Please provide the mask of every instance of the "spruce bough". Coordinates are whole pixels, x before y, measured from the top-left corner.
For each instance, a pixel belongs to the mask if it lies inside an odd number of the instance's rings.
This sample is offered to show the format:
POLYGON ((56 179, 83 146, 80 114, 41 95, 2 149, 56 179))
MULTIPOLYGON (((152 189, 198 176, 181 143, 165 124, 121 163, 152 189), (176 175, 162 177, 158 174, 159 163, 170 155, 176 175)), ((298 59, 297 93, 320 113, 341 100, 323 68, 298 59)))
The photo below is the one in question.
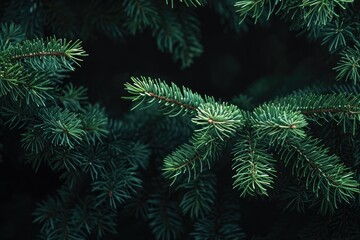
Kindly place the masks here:
POLYGON ((154 104, 159 104, 166 115, 173 116, 189 114, 196 130, 190 140, 164 159, 163 173, 166 178, 172 179, 173 184, 179 176, 185 175, 188 182, 196 181, 197 177, 204 171, 210 169, 213 163, 224 150, 226 145, 233 144, 232 151, 233 155, 232 168, 235 172, 233 176, 233 187, 239 190, 241 196, 267 195, 276 177, 276 163, 282 161, 293 177, 302 184, 312 197, 311 201, 314 206, 320 205, 321 213, 334 212, 340 203, 352 203, 360 191, 358 182, 352 169, 344 164, 339 157, 332 153, 328 147, 312 134, 312 128, 321 127, 320 120, 328 122, 335 121, 338 125, 343 124, 344 133, 349 122, 354 134, 360 117, 359 94, 345 93, 322 94, 310 93, 304 94, 298 93, 261 105, 250 111, 245 111, 234 105, 224 102, 216 102, 213 97, 201 96, 184 87, 180 88, 174 84, 169 85, 158 79, 142 77, 132 77, 132 82, 125 84, 126 90, 132 95, 128 98, 143 105, 154 104))

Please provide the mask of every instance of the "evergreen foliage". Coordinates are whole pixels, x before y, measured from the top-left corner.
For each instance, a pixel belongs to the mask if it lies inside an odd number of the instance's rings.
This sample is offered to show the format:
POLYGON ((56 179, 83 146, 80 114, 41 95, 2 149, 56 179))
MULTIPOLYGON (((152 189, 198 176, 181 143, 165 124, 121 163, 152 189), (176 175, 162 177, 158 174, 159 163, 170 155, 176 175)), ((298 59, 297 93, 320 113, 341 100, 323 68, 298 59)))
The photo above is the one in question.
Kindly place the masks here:
POLYGON ((144 0, 108 1, 76 1, 72 2, 66 1, 14 1, 10 0, 3 3, 3 14, 5 22, 9 19, 23 26, 26 33, 30 36, 40 37, 49 27, 52 33, 71 38, 88 38, 95 33, 99 33, 104 34, 114 39, 123 40, 128 35, 134 35, 149 29, 156 41, 158 47, 161 51, 170 53, 175 61, 179 61, 182 67, 186 67, 190 66, 195 58, 200 56, 203 51, 203 47, 200 41, 200 24, 192 9, 188 7, 195 6, 199 6, 204 4, 203 0, 167 1, 144 0), (170 9, 178 5, 178 11, 173 11, 170 9), (16 9, 21 9, 20 15, 16 9))
MULTIPOLYGON (((120 237, 127 219, 148 230, 146 235, 156 239, 338 239, 357 239, 360 235, 358 214, 360 186, 359 181, 360 149, 359 145, 360 91, 357 85, 360 78, 359 25, 359 3, 351 0, 320 1, 246 0, 174 0, 74 1, 2 1, 1 20, 14 22, 0 24, 0 125, 19 135, 19 143, 25 153, 23 159, 37 171, 45 167, 60 179, 61 186, 45 199, 39 202, 33 212, 34 224, 39 225, 38 239, 116 239, 120 237), (329 52, 337 80, 350 81, 352 85, 309 87, 259 103, 255 96, 238 95, 229 102, 195 92, 189 88, 151 77, 133 77, 124 85, 128 95, 123 98, 133 101, 132 110, 120 119, 112 119, 106 108, 99 103, 92 103, 88 98, 87 88, 67 81, 67 76, 76 69, 87 55, 80 40, 103 34, 116 40, 128 39, 129 35, 150 34, 160 51, 170 53, 175 62, 179 62, 182 68, 189 67, 203 52, 200 23, 198 12, 207 7, 219 15, 223 25, 237 33, 246 30, 250 22, 265 24, 275 15, 290 23, 290 28, 325 46, 329 52), (248 201, 273 201, 285 214, 273 222, 268 222, 267 235, 248 235, 246 219, 241 218, 248 201), (287 219, 289 212, 301 213, 305 220, 293 229, 287 219), (67 38, 48 37, 53 34, 67 38)), ((134 239, 142 234, 134 232, 134 239)))
POLYGON ((262 18, 269 19, 271 15, 278 15, 290 22, 292 30, 301 30, 306 33, 311 40, 318 40, 328 46, 330 52, 341 56, 334 68, 337 73, 337 80, 351 80, 355 85, 359 78, 359 53, 358 48, 359 43, 358 38, 360 27, 356 15, 359 9, 359 3, 352 0, 318 1, 285 1, 279 0, 271 1, 259 0, 261 1, 243 0, 238 0, 235 4, 237 11, 243 20, 248 17, 253 18, 255 22, 262 18))
MULTIPOLYGON (((320 139, 313 139, 311 129, 307 129, 308 124, 318 123, 320 119, 339 123, 348 121, 356 123, 357 119, 355 111, 345 115, 342 111, 350 111, 359 96, 353 95, 327 96, 307 94, 307 98, 292 97, 290 102, 286 97, 271 104, 265 104, 256 108, 251 112, 244 112, 234 105, 210 101, 197 105, 199 99, 206 101, 197 94, 189 95, 183 103, 180 96, 185 95, 190 91, 184 88, 183 92, 178 92, 179 88, 173 85, 171 87, 159 80, 154 81, 146 78, 134 78, 133 83, 127 83, 126 87, 133 95, 132 100, 152 103, 156 99, 160 99, 159 103, 168 108, 173 105, 181 109, 187 108, 192 110, 192 122, 195 126, 195 134, 189 143, 185 144, 164 160, 164 169, 166 178, 175 179, 181 174, 187 173, 188 182, 196 178, 204 169, 203 159, 213 158, 214 153, 223 150, 218 146, 225 142, 237 141, 232 150, 234 155, 233 168, 236 172, 233 185, 240 190, 242 196, 261 195, 268 195, 267 189, 272 187, 275 172, 274 163, 281 160, 296 179, 302 181, 306 190, 314 194, 314 206, 320 205, 321 213, 333 212, 341 202, 353 202, 360 191, 359 184, 350 168, 346 167, 336 155, 330 154, 328 149, 322 144, 320 139), (272 156, 273 152, 277 153, 279 159, 275 160, 272 156), (316 203, 320 195, 322 196, 321 203, 316 203), (306 118, 306 114, 312 116, 306 118), (136 87, 140 85, 144 88, 136 87)), ((207 161, 205 167, 210 168, 212 162, 207 161)), ((346 132, 347 127, 343 127, 346 132)))

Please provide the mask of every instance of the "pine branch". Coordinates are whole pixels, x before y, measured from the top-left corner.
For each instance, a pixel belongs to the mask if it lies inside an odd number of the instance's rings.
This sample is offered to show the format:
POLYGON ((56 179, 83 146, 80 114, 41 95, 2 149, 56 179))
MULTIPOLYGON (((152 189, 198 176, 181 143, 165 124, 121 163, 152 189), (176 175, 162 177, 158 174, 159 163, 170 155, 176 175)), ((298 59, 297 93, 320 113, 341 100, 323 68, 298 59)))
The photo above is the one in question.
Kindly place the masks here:
POLYGON ((53 88, 53 84, 48 74, 44 73, 32 73, 28 71, 22 66, 19 64, 10 64, 4 63, 4 68, 0 73, 0 85, 2 88, 0 91, 0 97, 4 96, 9 96, 11 100, 20 104, 24 103, 28 105, 33 104, 40 106, 45 106, 45 102, 53 98, 49 93, 53 88))
POLYGON ((87 90, 85 87, 79 86, 75 86, 71 83, 68 84, 61 88, 55 88, 54 97, 56 99, 60 102, 63 107, 74 111, 79 111, 81 108, 81 106, 86 104, 88 99, 87 94, 87 90))
POLYGON ((240 196, 252 195, 250 196, 259 195, 268 195, 268 189, 272 188, 273 180, 276 171, 274 165, 275 161, 271 154, 267 152, 267 145, 258 140, 248 131, 244 130, 238 135, 232 151, 234 156, 232 169, 236 171, 236 174, 232 177, 234 178, 233 187, 240 190, 240 196))
POLYGON ((105 109, 99 106, 101 105, 97 104, 95 105, 89 105, 82 109, 82 113, 81 117, 82 125, 83 129, 86 133, 84 137, 86 141, 90 144, 91 143, 95 144, 94 143, 98 141, 101 142, 106 137, 109 132, 107 128, 108 123, 108 119, 106 115, 105 114, 105 109))
MULTIPOLYGON (((174 84, 168 85, 164 82, 159 79, 155 79, 143 77, 138 78, 132 77, 131 79, 134 83, 126 83, 125 88, 132 96, 124 98, 134 101, 139 102, 133 109, 140 105, 143 102, 147 100, 147 104, 151 105, 157 102, 161 103, 164 110, 168 115, 175 116, 181 114, 189 113, 192 114, 201 104, 205 102, 204 98, 198 94, 194 93, 190 90, 184 87, 181 89, 174 84)), ((213 101, 213 99, 209 97, 205 96, 206 101, 213 101)))
POLYGON ((317 197, 322 197, 327 203, 337 209, 339 203, 344 202, 349 202, 360 192, 359 188, 359 184, 354 178, 353 174, 340 160, 336 155, 329 154, 329 150, 321 145, 318 140, 312 139, 308 139, 297 143, 288 141, 284 147, 279 149, 278 150, 286 166, 291 165, 293 175, 294 174, 305 183, 306 188, 316 194, 317 197))
POLYGON ((195 218, 201 217, 210 212, 212 208, 215 201, 216 193, 216 178, 214 174, 207 172, 203 172, 195 181, 187 183, 182 184, 176 189, 181 189, 185 191, 185 193, 182 197, 182 199, 180 203, 180 207, 184 214, 188 214, 191 218, 195 218))
POLYGON ((54 108, 44 109, 40 116, 41 122, 34 127, 41 128, 46 139, 50 140, 53 145, 58 146, 66 146, 70 148, 74 148, 75 144, 79 144, 82 140, 85 132, 82 128, 81 121, 78 117, 78 115, 67 110, 64 110, 57 107, 52 107, 54 108))
POLYGON ((355 35, 354 37, 355 28, 350 24, 344 22, 344 21, 337 18, 333 21, 328 24, 322 32, 322 45, 323 45, 327 44, 331 53, 335 52, 337 50, 347 46, 350 45, 350 41, 356 40, 355 35))
POLYGON ((118 163, 117 165, 115 164, 108 169, 103 172, 98 180, 92 183, 92 191, 96 194, 95 198, 96 202, 95 206, 99 206, 107 202, 109 203, 110 207, 116 209, 118 205, 124 203, 126 199, 130 198, 132 194, 136 192, 136 189, 141 187, 141 180, 136 175, 135 169, 130 167, 128 164, 118 163))
POLYGON ((53 100, 53 92, 55 81, 59 81, 62 74, 66 71, 74 69, 73 64, 78 64, 82 57, 86 55, 80 44, 80 41, 73 42, 60 39, 60 41, 54 37, 46 40, 40 39, 36 39, 31 41, 27 40, 23 40, 23 36, 20 32, 21 28, 16 25, 8 24, 1 24, 1 37, 0 46, 2 42, 0 55, 1 59, 0 76, 0 97, 10 97, 10 100, 19 104, 23 104, 41 106, 45 106, 48 101, 53 100))
POLYGON ((356 129, 357 123, 360 119, 360 107, 358 103, 359 99, 358 95, 342 93, 326 94, 319 94, 309 93, 305 94, 299 93, 301 94, 294 94, 284 98, 279 99, 274 102, 278 103, 287 104, 291 106, 295 111, 299 111, 305 116, 307 120, 312 122, 319 123, 320 118, 326 121, 335 121, 338 125, 342 124, 344 133, 346 131, 347 125, 345 124, 348 119, 352 124, 353 135, 356 129))
POLYGON ((127 83, 125 85, 125 89, 134 96, 126 97, 126 98, 139 102, 133 109, 148 99, 148 104, 151 105, 157 101, 161 104, 166 114, 173 116, 179 115, 183 112, 197 115, 192 120, 196 125, 200 126, 205 125, 205 126, 197 130, 200 133, 218 136, 222 141, 224 137, 229 137, 233 135, 237 129, 242 125, 242 118, 241 111, 234 105, 221 104, 215 103, 214 99, 208 96, 203 97, 184 87, 182 90, 173 83, 169 86, 164 82, 160 80, 154 80, 150 78, 141 77, 140 79, 132 77, 133 84, 127 83))
POLYGON ((77 166, 76 170, 80 172, 85 173, 90 175, 92 181, 97 181, 101 175, 107 174, 105 169, 107 158, 107 150, 105 146, 100 143, 90 145, 84 145, 79 147, 73 152, 71 161, 77 166))
POLYGON ((174 184, 178 176, 186 174, 188 182, 195 180, 198 176, 203 170, 205 165, 207 165, 205 160, 203 164, 203 155, 195 151, 194 147, 188 144, 183 144, 179 148, 169 155, 164 159, 164 165, 163 169, 165 178, 172 179, 172 184, 174 184))
POLYGON ((244 21, 247 16, 254 18, 255 22, 256 23, 263 14, 266 15, 268 20, 270 16, 275 10, 275 7, 279 4, 281 4, 281 0, 268 0, 270 1, 262 0, 255 0, 257 1, 249 0, 242 0, 236 2, 235 5, 240 16, 241 21, 244 21))
POLYGON ((192 122, 202 128, 195 130, 200 135, 201 133, 216 136, 224 142, 224 138, 229 138, 234 135, 236 130, 240 128, 243 124, 243 119, 241 111, 234 105, 223 104, 215 103, 206 103, 201 105, 197 109, 197 115, 192 118, 192 122))
POLYGON ((41 70, 46 69, 57 70, 59 69, 74 70, 73 64, 79 65, 78 61, 82 61, 81 58, 87 55, 81 46, 81 41, 78 40, 73 42, 62 39, 57 39, 54 37, 45 40, 39 39, 31 40, 26 40, 20 43, 18 42, 10 47, 6 52, 9 57, 10 61, 23 61, 36 70, 37 69, 41 70))
MULTIPOLYGON (((305 182, 306 188, 313 192, 317 197, 322 196, 325 201, 321 203, 321 210, 336 209, 340 202, 350 202, 359 191, 359 184, 354 178, 352 172, 342 164, 339 158, 328 153, 328 149, 320 146, 318 141, 312 139, 305 131, 309 120, 319 123, 318 118, 325 119, 339 122, 348 117, 346 113, 348 112, 354 115, 354 120, 358 121, 358 113, 354 111, 358 104, 357 96, 349 94, 310 94, 298 93, 258 107, 251 113, 242 113, 236 106, 219 103, 213 101, 202 103, 196 107, 196 115, 192 119, 193 124, 199 127, 191 139, 191 145, 184 145, 165 159, 165 176, 175 181, 177 177, 184 175, 191 181, 197 178, 198 174, 203 171, 203 160, 212 161, 220 154, 225 144, 235 137, 236 141, 233 151, 235 155, 233 167, 236 171, 234 187, 241 189, 241 195, 267 194, 267 190, 272 187, 273 179, 275 174, 273 157, 267 152, 270 148, 275 147, 287 165, 292 164, 292 173, 305 182), (245 124, 256 133, 251 137, 247 135, 236 139, 235 132, 241 132, 245 124), (250 159, 246 163, 245 159, 250 159)), ((156 82, 152 89, 164 91, 164 98, 159 101, 161 105, 170 103, 164 99, 182 99, 174 96, 180 89, 173 84, 171 88, 165 84, 160 87, 156 82)), ((132 87, 129 92, 133 94, 132 100, 149 96, 144 87, 132 87)), ((145 86, 153 84, 152 80, 142 79, 142 83, 136 83, 140 86, 145 86)), ((178 104, 171 104, 168 108, 179 108, 178 104)), ((210 166, 211 162, 206 165, 210 166)))
POLYGON ((45 142, 43 138, 43 134, 42 130, 34 126, 29 126, 26 132, 22 134, 22 140, 21 138, 22 147, 26 150, 36 154, 42 152, 45 146, 45 142))
POLYGON ((341 9, 345 9, 345 6, 354 1, 352 0, 321 1, 311 0, 306 0, 301 2, 293 1, 269 0, 271 1, 259 0, 255 1, 249 0, 238 0, 235 5, 237 8, 240 15, 241 19, 245 19, 245 17, 250 16, 256 21, 263 15, 267 16, 267 20, 273 14, 280 14, 288 18, 305 28, 310 28, 313 26, 325 26, 334 18, 339 17, 336 10, 341 9))
POLYGON ((251 118, 251 122, 252 126, 255 130, 256 134, 261 138, 268 137, 269 139, 269 144, 279 143, 282 144, 288 139, 302 139, 306 137, 305 131, 303 130, 308 124, 303 115, 298 111, 292 111, 291 107, 284 107, 281 105, 265 104, 255 109, 251 118))
POLYGON ((356 45, 353 47, 349 47, 341 52, 340 55, 341 58, 337 64, 337 66, 333 68, 338 73, 337 76, 337 80, 344 79, 346 80, 344 81, 350 80, 355 84, 359 81, 360 77, 360 52, 359 47, 360 46, 356 45))

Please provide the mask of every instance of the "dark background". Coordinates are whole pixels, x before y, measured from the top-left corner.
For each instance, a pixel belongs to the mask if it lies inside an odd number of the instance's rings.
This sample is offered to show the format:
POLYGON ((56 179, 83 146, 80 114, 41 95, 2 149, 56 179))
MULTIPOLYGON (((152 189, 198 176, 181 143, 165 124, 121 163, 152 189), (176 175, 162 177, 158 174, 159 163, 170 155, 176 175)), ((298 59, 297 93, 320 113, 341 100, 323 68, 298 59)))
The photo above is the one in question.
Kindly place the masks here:
MULTIPOLYGON (((180 70, 180 63, 174 63, 170 54, 162 53, 157 49, 155 41, 149 32, 127 37, 124 41, 114 41, 100 35, 84 42, 83 46, 89 55, 75 72, 68 79, 76 85, 83 85, 87 87, 91 102, 99 102, 106 107, 107 111, 111 117, 118 118, 130 110, 130 102, 120 98, 126 95, 123 87, 124 83, 130 80, 130 76, 150 76, 184 85, 198 92, 228 101, 237 94, 246 93, 253 97, 255 103, 260 103, 275 96, 320 81, 333 81, 331 66, 327 59, 327 49, 317 42, 310 44, 304 35, 297 36, 298 32, 290 32, 288 24, 275 17, 268 25, 250 25, 248 31, 237 34, 225 29, 220 23, 219 17, 208 9, 197 9, 200 17, 204 52, 188 69, 180 70)), ((31 214, 37 202, 45 199, 47 195, 54 193, 61 184, 56 174, 46 167, 42 166, 36 174, 29 164, 24 164, 23 158, 24 154, 19 145, 19 130, 2 129, 1 142, 3 143, 0 167, 0 186, 2 190, 0 196, 0 239, 34 239, 39 227, 32 223, 33 219, 31 214)), ((250 234, 266 232, 266 223, 280 215, 272 203, 266 200, 243 200, 249 207, 244 210, 244 229, 250 234)), ((123 236, 122 229, 130 233, 137 226, 131 220, 119 231, 123 236)), ((143 225, 145 234, 150 233, 143 225)))

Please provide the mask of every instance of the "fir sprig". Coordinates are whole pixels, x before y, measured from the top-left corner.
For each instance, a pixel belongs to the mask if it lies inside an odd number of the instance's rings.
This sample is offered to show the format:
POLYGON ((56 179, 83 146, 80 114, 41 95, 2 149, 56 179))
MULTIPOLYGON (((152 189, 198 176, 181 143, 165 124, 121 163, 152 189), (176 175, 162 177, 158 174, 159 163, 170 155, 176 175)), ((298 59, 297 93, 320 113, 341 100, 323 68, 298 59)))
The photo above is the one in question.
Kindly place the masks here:
POLYGON ((233 184, 234 188, 239 189, 241 196, 252 195, 268 195, 268 189, 272 187, 276 171, 275 166, 276 159, 267 151, 267 144, 262 141, 257 140, 250 131, 244 130, 239 134, 233 149, 233 154, 234 156, 232 169, 235 170, 234 180, 233 184))
POLYGON ((358 94, 344 93, 322 94, 316 94, 311 92, 309 93, 298 93, 290 95, 284 98, 280 98, 274 102, 279 103, 284 103, 289 105, 293 109, 300 112, 307 120, 317 123, 321 125, 319 121, 321 119, 327 121, 333 121, 342 126, 344 132, 350 131, 349 130, 347 122, 350 122, 352 127, 352 132, 354 133, 356 129, 360 115, 359 96, 358 94))
POLYGON ((360 192, 359 188, 359 184, 349 170, 340 160, 336 155, 329 154, 329 150, 321 145, 317 139, 307 139, 298 143, 288 142, 286 146, 279 151, 282 159, 285 163, 285 165, 290 165, 293 173, 306 183, 306 188, 314 193, 316 197, 322 196, 325 201, 323 203, 320 210, 325 213, 328 209, 332 210, 337 208, 339 203, 344 202, 348 202, 356 196, 360 192))
POLYGON ((20 43, 14 45, 8 49, 9 58, 13 61, 23 61, 28 64, 35 69, 50 69, 54 70, 63 68, 71 70, 74 70, 73 64, 79 65, 78 61, 82 61, 82 57, 86 56, 85 52, 81 46, 81 41, 78 40, 73 42, 62 39, 57 39, 54 37, 44 40, 40 39, 30 40, 26 40, 20 43))
POLYGON ((358 96, 350 94, 311 94, 297 93, 270 103, 261 105, 249 113, 243 112, 236 106, 216 102, 211 98, 204 98, 195 93, 190 95, 189 98, 183 98, 179 89, 174 83, 170 86, 159 80, 155 82, 150 78, 133 78, 134 84, 127 83, 126 87, 132 95, 130 99, 143 102, 146 98, 150 104, 156 102, 165 107, 166 112, 177 111, 190 102, 196 111, 188 111, 189 115, 193 115, 192 122, 196 126, 195 133, 188 144, 183 145, 163 160, 165 177, 172 179, 173 183, 181 176, 186 175, 188 182, 195 181, 204 170, 204 166, 210 167, 223 150, 226 143, 234 141, 233 152, 235 156, 233 160, 233 168, 235 172, 233 186, 241 191, 241 195, 268 195, 268 189, 272 187, 275 171, 274 165, 276 161, 270 152, 276 150, 286 165, 292 165, 291 174, 297 179, 301 180, 305 186, 317 196, 324 196, 320 204, 322 213, 337 208, 340 202, 351 202, 359 192, 359 184, 351 170, 344 165, 336 155, 329 154, 327 148, 323 147, 317 140, 313 140, 312 134, 307 127, 310 122, 320 124, 320 120, 333 121, 339 123, 350 118, 353 122, 358 122, 358 96), (198 99, 204 102, 198 105, 192 103, 198 99), (148 94, 153 92, 157 90, 157 94, 148 94))
MULTIPOLYGON (((162 103, 162 107, 163 107, 167 114, 174 116, 180 114, 184 114, 188 112, 194 112, 200 104, 205 103, 205 100, 198 93, 194 93, 190 90, 186 88, 181 89, 174 84, 170 86, 164 82, 159 79, 155 79, 143 77, 138 78, 136 77, 132 77, 133 84, 129 83, 125 84, 125 89, 133 96, 126 97, 124 98, 139 102, 134 108, 140 105, 142 102, 147 100, 149 104, 153 104, 158 101, 162 103)), ((212 101, 212 98, 206 96, 207 101, 212 101)))
POLYGON ((356 45, 357 46, 347 48, 340 53, 340 60, 337 65, 334 69, 338 73, 337 78, 338 79, 352 80, 355 85, 359 81, 360 77, 360 51, 358 46, 356 45))

